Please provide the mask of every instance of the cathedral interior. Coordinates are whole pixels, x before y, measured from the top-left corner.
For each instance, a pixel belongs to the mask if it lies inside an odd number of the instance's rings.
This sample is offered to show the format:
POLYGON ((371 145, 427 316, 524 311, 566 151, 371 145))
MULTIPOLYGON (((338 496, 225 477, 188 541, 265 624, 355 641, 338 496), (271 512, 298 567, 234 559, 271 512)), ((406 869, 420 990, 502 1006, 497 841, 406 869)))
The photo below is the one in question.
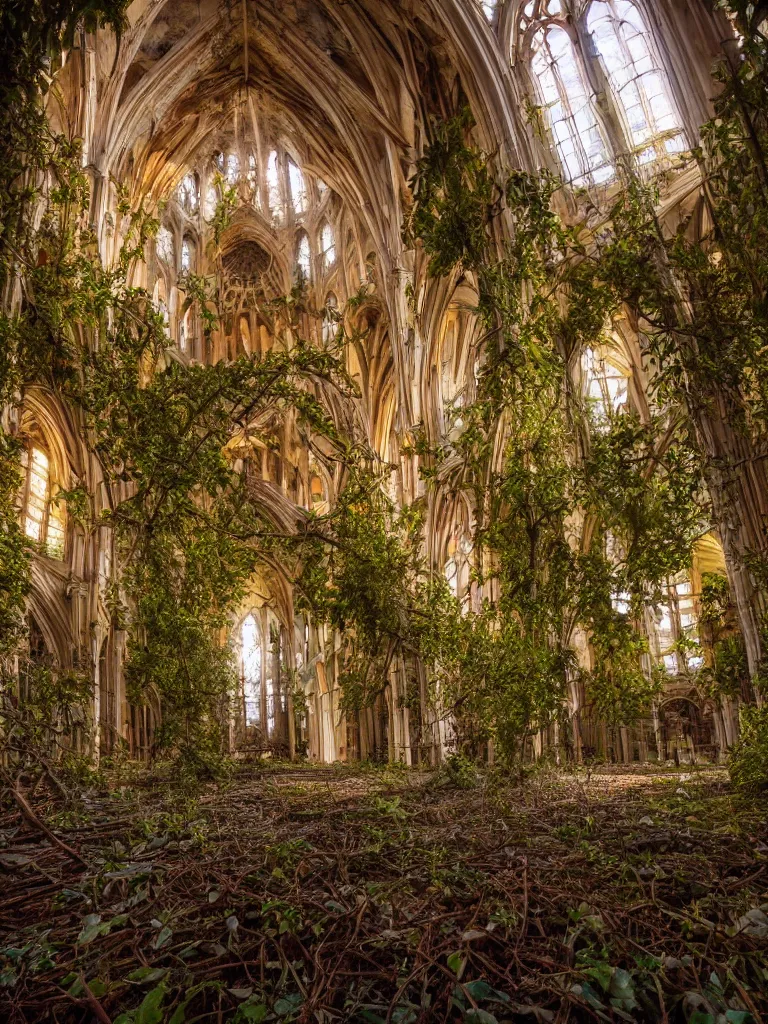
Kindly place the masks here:
MULTIPOLYGON (((471 109, 474 140, 502 172, 547 170, 567 183, 562 215, 570 224, 588 220, 613 194, 622 160, 660 181, 657 216, 670 232, 695 221, 702 171, 692 154, 717 92, 711 68, 735 36, 725 12, 698 0, 195 0, 132 0, 119 46, 108 28, 79 29, 65 53, 48 106, 52 123, 82 143, 82 166, 90 186, 89 217, 105 267, 117 260, 127 225, 120 203, 155 203, 159 225, 130 284, 146 291, 163 321, 171 360, 208 365, 267 354, 282 343, 263 307, 301 282, 318 316, 306 321, 305 336, 321 347, 347 322, 346 370, 357 388, 344 413, 386 470, 386 491, 398 508, 419 501, 425 507, 424 556, 465 610, 480 610, 490 591, 472 572, 473 508, 467 497, 438 480, 427 488, 412 440, 417 427, 431 444, 449 444, 463 429, 462 411, 474 400, 482 334, 473 275, 430 276, 426 254, 403 236, 417 166, 436 122, 471 109), (216 283, 220 319, 206 332, 198 305, 186 299, 191 275, 216 283), (223 228, 216 214, 225 193, 232 212, 223 228)), ((163 712, 159 696, 130 701, 124 673, 126 633, 109 606, 114 556, 111 530, 84 526, 55 495, 83 485, 96 499, 96 518, 109 498, 77 415, 60 393, 33 386, 13 414, 12 432, 24 442, 23 483, 17 506, 23 532, 35 547, 26 610, 30 658, 63 669, 88 667, 94 692, 87 712, 66 725, 72 746, 98 759, 124 749, 135 759, 150 759, 163 712)), ((340 640, 332 627, 297 609, 289 577, 267 565, 251 579, 225 631, 236 657, 239 686, 227 729, 229 754, 304 756, 316 762, 399 761, 409 765, 438 765, 456 746, 451 720, 427 701, 403 700, 413 668, 406 657, 393 658, 386 688, 367 706, 353 711, 341 700, 340 640), (304 699, 296 710, 294 680, 304 699)), ((738 736, 738 697, 712 697, 698 679, 711 654, 701 612, 702 580, 727 574, 726 539, 715 523, 696 540, 688 569, 666 580, 663 600, 645 610, 643 672, 663 671, 663 685, 640 719, 629 724, 601 719, 575 676, 567 694, 568 746, 550 724, 531 738, 531 753, 615 761, 718 761, 738 736)), ((293 416, 274 424, 275 443, 234 452, 236 469, 249 477, 276 524, 333 510, 343 483, 339 468, 305 443, 293 416)), ((628 410, 643 419, 655 401, 636 323, 628 315, 611 323, 611 345, 586 351, 571 368, 573 386, 591 403, 595 423, 628 410)), ((581 666, 596 656, 586 632, 576 633, 573 643, 581 666)), ((626 595, 617 593, 613 608, 625 612, 626 595)))

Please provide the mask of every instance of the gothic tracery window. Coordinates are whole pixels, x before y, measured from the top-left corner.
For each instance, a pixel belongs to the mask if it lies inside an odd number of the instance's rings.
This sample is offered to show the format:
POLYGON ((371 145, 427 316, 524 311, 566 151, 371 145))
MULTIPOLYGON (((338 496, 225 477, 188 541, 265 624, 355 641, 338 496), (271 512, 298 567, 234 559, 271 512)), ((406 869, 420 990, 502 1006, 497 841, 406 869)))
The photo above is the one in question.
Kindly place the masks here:
POLYGON ((574 43, 564 27, 553 23, 539 30, 533 40, 531 67, 537 82, 543 111, 554 140, 565 176, 574 184, 604 184, 614 176, 614 170, 596 114, 596 108, 578 60, 574 43))
POLYGON ((336 262, 336 250, 335 235, 332 226, 326 221, 321 230, 320 239, 320 243, 323 260, 323 268, 326 270, 330 269, 336 262))
POLYGON ((582 357, 582 365, 586 402, 594 426, 601 430, 607 428, 612 418, 618 414, 627 405, 629 377, 616 358, 611 358, 611 354, 600 353, 588 347, 582 357))
POLYGON ((194 268, 194 244, 190 239, 185 237, 182 242, 181 253, 181 270, 183 274, 189 274, 194 268))
POLYGON ((303 231, 298 237, 296 253, 296 266, 298 275, 304 282, 308 282, 311 277, 311 262, 312 264, 311 250, 309 236, 303 231))
POLYGON ((630 133, 631 149, 639 153, 640 163, 647 163, 660 154, 681 152, 685 147, 680 119, 676 111, 665 72, 653 52, 650 32, 639 8, 630 0, 594 0, 588 9, 587 25, 625 119, 625 127, 630 133), (663 147, 659 154, 656 147, 663 147))
POLYGON ((329 344, 334 340, 337 330, 338 300, 335 294, 331 292, 326 298, 325 308, 323 317, 322 328, 322 339, 324 343, 329 344))
POLYGON ((262 639, 260 627, 257 618, 257 613, 250 612, 240 626, 240 656, 242 693, 245 727, 258 727, 261 722, 262 639))
POLYGON ((225 177, 228 185, 232 186, 236 184, 239 177, 240 171, 239 156, 235 153, 229 153, 226 159, 225 168, 225 177))
POLYGON ((545 125, 551 134, 564 178, 575 185, 599 185, 609 183, 615 176, 615 159, 622 153, 632 154, 641 166, 683 152, 687 146, 668 77, 656 52, 653 36, 639 4, 633 0, 594 0, 584 5, 572 0, 529 0, 522 10, 518 42, 529 65, 545 125), (610 92, 614 102, 599 115, 594 83, 602 82, 610 92))
POLYGON ((269 153, 267 165, 266 174, 268 201, 269 208, 276 220, 280 220, 283 216, 284 208, 281 184, 280 165, 278 154, 275 150, 269 153))
POLYGON ((308 195, 304 176, 300 168, 290 159, 288 165, 289 184, 294 213, 299 216, 305 213, 308 207, 308 195))
POLYGON ((177 200, 182 209, 189 214, 193 214, 197 212, 199 204, 199 190, 196 177, 191 171, 183 177, 177 189, 177 200))
POLYGON ((173 236, 170 230, 162 225, 158 230, 156 238, 156 250, 158 258, 167 265, 172 266, 174 258, 174 249, 173 236))
POLYGON ((41 447, 33 446, 26 453, 26 476, 23 515, 23 526, 25 535, 43 548, 48 555, 61 560, 64 554, 65 531, 63 513, 53 500, 55 496, 52 482, 49 456, 41 447))

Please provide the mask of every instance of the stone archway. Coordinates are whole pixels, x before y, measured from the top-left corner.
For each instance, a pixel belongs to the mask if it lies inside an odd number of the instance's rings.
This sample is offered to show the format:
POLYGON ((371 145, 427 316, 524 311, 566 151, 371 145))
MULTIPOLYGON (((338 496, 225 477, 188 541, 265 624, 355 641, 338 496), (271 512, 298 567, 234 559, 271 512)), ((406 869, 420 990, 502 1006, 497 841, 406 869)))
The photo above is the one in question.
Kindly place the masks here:
POLYGON ((679 763, 692 763, 701 759, 715 759, 716 753, 715 729, 711 710, 688 697, 677 697, 665 701, 659 709, 662 755, 667 759, 673 759, 679 763))

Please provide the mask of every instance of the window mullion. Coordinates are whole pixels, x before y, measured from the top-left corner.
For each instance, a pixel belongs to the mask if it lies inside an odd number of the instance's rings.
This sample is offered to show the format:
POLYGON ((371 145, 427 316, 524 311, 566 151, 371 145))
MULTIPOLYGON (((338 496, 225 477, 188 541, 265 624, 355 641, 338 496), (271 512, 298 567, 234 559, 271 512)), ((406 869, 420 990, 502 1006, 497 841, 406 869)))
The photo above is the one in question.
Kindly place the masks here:
POLYGON ((607 144, 609 157, 614 164, 627 151, 628 143, 623 125, 623 120, 619 111, 611 83, 602 65, 591 34, 586 24, 586 20, 589 10, 588 4, 584 9, 580 18, 574 20, 573 25, 575 33, 577 57, 581 59, 585 74, 585 80, 594 98, 594 108, 599 128, 603 133, 607 144))

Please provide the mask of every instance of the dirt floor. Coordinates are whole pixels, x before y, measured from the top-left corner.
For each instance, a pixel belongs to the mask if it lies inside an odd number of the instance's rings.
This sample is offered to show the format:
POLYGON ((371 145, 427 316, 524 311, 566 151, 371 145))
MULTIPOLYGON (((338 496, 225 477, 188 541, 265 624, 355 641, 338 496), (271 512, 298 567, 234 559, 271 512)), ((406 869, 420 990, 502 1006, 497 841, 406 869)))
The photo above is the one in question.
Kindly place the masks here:
POLYGON ((262 764, 239 769, 227 786, 210 786, 193 798, 129 771, 67 805, 41 793, 5 799, 0 814, 0 1022, 49 1021, 71 1024, 181 1024, 196 1021, 396 1022, 629 1021, 738 1024, 768 1020, 768 832, 765 800, 734 795, 723 770, 601 769, 572 775, 541 771, 522 782, 497 773, 479 775, 262 764))

